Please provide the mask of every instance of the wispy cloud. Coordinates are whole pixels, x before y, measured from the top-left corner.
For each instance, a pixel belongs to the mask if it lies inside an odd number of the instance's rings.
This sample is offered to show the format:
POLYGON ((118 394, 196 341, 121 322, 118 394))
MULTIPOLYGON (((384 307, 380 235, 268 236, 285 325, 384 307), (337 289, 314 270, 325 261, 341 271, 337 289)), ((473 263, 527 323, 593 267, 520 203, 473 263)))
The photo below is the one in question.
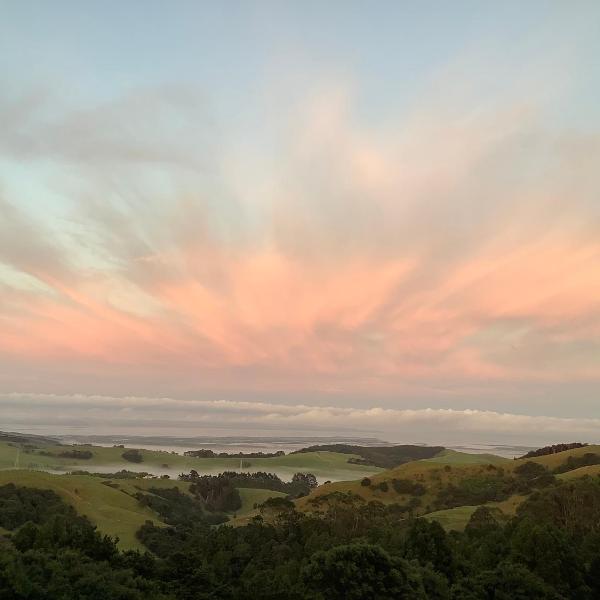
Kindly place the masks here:
MULTIPOLYGON (((47 93, 5 100, 0 106, 0 160, 7 185, 0 202, 0 380, 1 389, 56 390, 123 389, 152 395, 158 389, 187 395, 270 394, 344 405, 359 395, 365 404, 422 406, 449 397, 485 410, 489 396, 502 395, 516 402, 523 386, 539 385, 551 404, 567 401, 564 382, 582 384, 589 397, 600 381, 600 228, 597 192, 600 187, 600 136, 548 125, 540 95, 527 96, 526 85, 493 101, 462 94, 450 71, 435 94, 453 93, 453 101, 444 105, 428 94, 415 110, 370 122, 360 116, 348 86, 330 84, 307 92, 306 100, 279 117, 285 124, 266 130, 258 156, 241 153, 215 124, 201 94, 181 87, 144 88, 87 108, 63 104, 47 93), (43 196, 31 200, 16 165, 30 167, 43 196), (58 215, 47 218, 44 194, 60 197, 58 215)), ((305 428, 310 418, 370 423, 368 410, 336 413, 314 408, 292 413, 261 416, 260 426, 292 426, 297 418, 305 428)), ((490 413, 484 412, 415 412, 426 420, 461 419, 481 425, 490 413)), ((413 412, 383 412, 372 423, 408 423, 413 412)), ((524 417, 493 415, 494 425, 530 423, 524 417)))

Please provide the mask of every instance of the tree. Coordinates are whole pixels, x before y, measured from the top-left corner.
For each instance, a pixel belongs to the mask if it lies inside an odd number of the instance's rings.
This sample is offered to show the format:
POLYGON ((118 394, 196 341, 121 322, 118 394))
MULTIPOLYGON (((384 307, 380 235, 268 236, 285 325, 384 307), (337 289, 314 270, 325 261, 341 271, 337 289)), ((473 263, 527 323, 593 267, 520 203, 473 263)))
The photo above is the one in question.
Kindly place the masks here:
MULTIPOLYGON (((465 531, 468 535, 477 536, 486 535, 498 527, 498 522, 491 510, 486 506, 480 506, 472 514, 466 526, 465 531)), ((496 511, 499 512, 497 508, 496 511)))
POLYGON ((528 461, 521 464, 514 469, 514 473, 520 477, 530 480, 543 475, 547 473, 547 469, 542 465, 538 463, 532 461, 528 461))
POLYGON ((313 474, 309 473, 297 473, 293 475, 292 480, 293 483, 301 483, 306 485, 310 490, 318 486, 317 478, 313 474))
POLYGON ((451 579, 455 569, 455 564, 454 555, 445 532, 438 522, 420 518, 412 521, 407 533, 405 544, 405 557, 411 559, 417 559, 421 564, 426 565, 430 563, 435 570, 444 574, 451 579))
POLYGON ((409 589, 406 570, 401 562, 393 559, 379 546, 363 544, 352 544, 335 547, 327 551, 321 551, 314 554, 302 572, 302 578, 311 598, 322 600, 382 600, 392 598, 403 598, 409 589))
POLYGON ((139 463, 143 462, 143 457, 140 451, 136 449, 129 449, 122 453, 122 458, 130 462, 139 463))

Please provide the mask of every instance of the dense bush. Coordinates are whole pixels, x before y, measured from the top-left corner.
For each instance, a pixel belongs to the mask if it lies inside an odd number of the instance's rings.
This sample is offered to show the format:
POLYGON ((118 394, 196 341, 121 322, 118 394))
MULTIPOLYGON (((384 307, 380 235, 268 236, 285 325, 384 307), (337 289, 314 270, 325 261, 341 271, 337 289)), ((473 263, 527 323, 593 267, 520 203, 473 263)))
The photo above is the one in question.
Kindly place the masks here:
POLYGON ((426 491, 425 487, 423 484, 407 479, 392 479, 392 485, 395 491, 400 494, 408 494, 418 496, 424 495, 426 491))
POLYGON ((319 452, 324 451, 355 455, 361 458, 350 458, 348 462, 356 464, 366 464, 386 468, 392 468, 399 465, 416 460, 431 458, 443 451, 443 447, 408 445, 382 446, 377 447, 359 446, 344 444, 328 444, 313 446, 292 452, 292 454, 300 453, 319 452))
POLYGON ((143 457, 140 451, 136 449, 128 449, 121 454, 122 458, 130 462, 139 463, 143 462, 143 457))
POLYGON ((222 480, 224 486, 226 484, 236 488, 243 488, 264 489, 282 492, 291 497, 295 498, 307 495, 318 484, 315 476, 309 473, 298 473, 294 475, 291 482, 285 482, 273 473, 259 472, 250 473, 224 472, 216 476, 208 475, 199 475, 194 469, 188 474, 180 474, 179 479, 194 483, 201 482, 205 482, 209 485, 217 485, 216 480, 222 480))
MULTIPOLYGON (((86 519, 78 516, 52 493, 5 486, 0 489, 0 521, 17 525, 11 538, 0 539, 0 597, 12 600, 209 600, 334 600, 338 599, 371 600, 593 600, 600 597, 600 479, 590 478, 563 483, 559 482, 532 493, 508 524, 497 509, 482 507, 474 512, 464 533, 447 534, 437 523, 407 517, 404 507, 366 501, 355 494, 334 492, 313 505, 313 514, 299 513, 289 500, 278 499, 247 525, 213 527, 202 518, 202 504, 176 490, 151 489, 139 499, 170 521, 171 527, 148 522, 139 530, 139 538, 153 554, 118 551, 114 540, 100 535, 86 519)), ((467 488, 477 494, 487 482, 471 482, 467 488)))
POLYGON ((64 504, 59 496, 51 490, 41 490, 22 487, 16 487, 13 483, 0 486, 0 526, 8 530, 13 530, 28 522, 38 524, 47 520, 52 516, 61 514, 66 515, 74 513, 72 508, 64 504))
POLYGON ((600 464, 600 455, 593 453, 586 453, 580 456, 569 456, 565 462, 554 470, 556 474, 567 472, 581 467, 600 464))
POLYGON ((88 450, 69 450, 58 453, 58 457, 62 458, 85 459, 90 459, 93 457, 93 453, 88 450))
POLYGON ((519 458, 530 458, 543 456, 557 453, 573 449, 584 447, 588 445, 584 443, 563 443, 544 447, 531 451, 519 458))
MULTIPOLYGON (((178 488, 174 487, 169 489, 161 488, 151 488, 148 490, 149 494, 137 493, 136 497, 140 503, 150 508, 159 514, 164 522, 170 525, 178 525, 206 520, 212 524, 227 522, 228 518, 225 514, 217 514, 207 515, 202 502, 195 498, 180 492, 178 488)), ((241 501, 235 504, 236 508, 234 510, 238 509, 241 505, 241 501)), ((214 512, 211 505, 208 509, 214 512)), ((237 497, 239 501, 239 493, 237 497)))

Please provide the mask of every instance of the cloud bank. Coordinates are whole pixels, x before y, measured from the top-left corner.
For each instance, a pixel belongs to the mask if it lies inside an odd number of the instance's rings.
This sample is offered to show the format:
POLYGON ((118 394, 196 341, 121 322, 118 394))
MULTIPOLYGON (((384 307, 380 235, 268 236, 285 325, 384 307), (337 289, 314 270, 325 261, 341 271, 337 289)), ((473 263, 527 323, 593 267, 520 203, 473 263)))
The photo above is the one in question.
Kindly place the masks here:
POLYGON ((119 397, 71 395, 15 394, 0 394, 0 416, 3 428, 42 433, 69 434, 106 434, 175 435, 182 437, 205 435, 344 435, 369 436, 400 443, 511 443, 522 444, 549 443, 557 440, 598 442, 600 419, 590 418, 576 419, 525 415, 479 410, 432 409, 400 410, 377 407, 365 408, 277 404, 262 402, 210 401, 185 401, 168 398, 119 397))

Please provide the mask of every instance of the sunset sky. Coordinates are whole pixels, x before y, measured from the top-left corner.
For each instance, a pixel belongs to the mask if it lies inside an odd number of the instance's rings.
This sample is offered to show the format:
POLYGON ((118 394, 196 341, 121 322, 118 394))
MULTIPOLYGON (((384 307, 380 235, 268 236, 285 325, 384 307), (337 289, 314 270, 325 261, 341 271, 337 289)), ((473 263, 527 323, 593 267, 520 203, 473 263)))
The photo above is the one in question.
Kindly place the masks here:
POLYGON ((197 433, 206 431, 367 433, 387 439, 436 442, 439 436, 521 440, 533 435, 549 441, 597 440, 600 432, 600 2, 569 2, 299 2, 89 2, 0 0, 0 429, 108 430, 197 433))

